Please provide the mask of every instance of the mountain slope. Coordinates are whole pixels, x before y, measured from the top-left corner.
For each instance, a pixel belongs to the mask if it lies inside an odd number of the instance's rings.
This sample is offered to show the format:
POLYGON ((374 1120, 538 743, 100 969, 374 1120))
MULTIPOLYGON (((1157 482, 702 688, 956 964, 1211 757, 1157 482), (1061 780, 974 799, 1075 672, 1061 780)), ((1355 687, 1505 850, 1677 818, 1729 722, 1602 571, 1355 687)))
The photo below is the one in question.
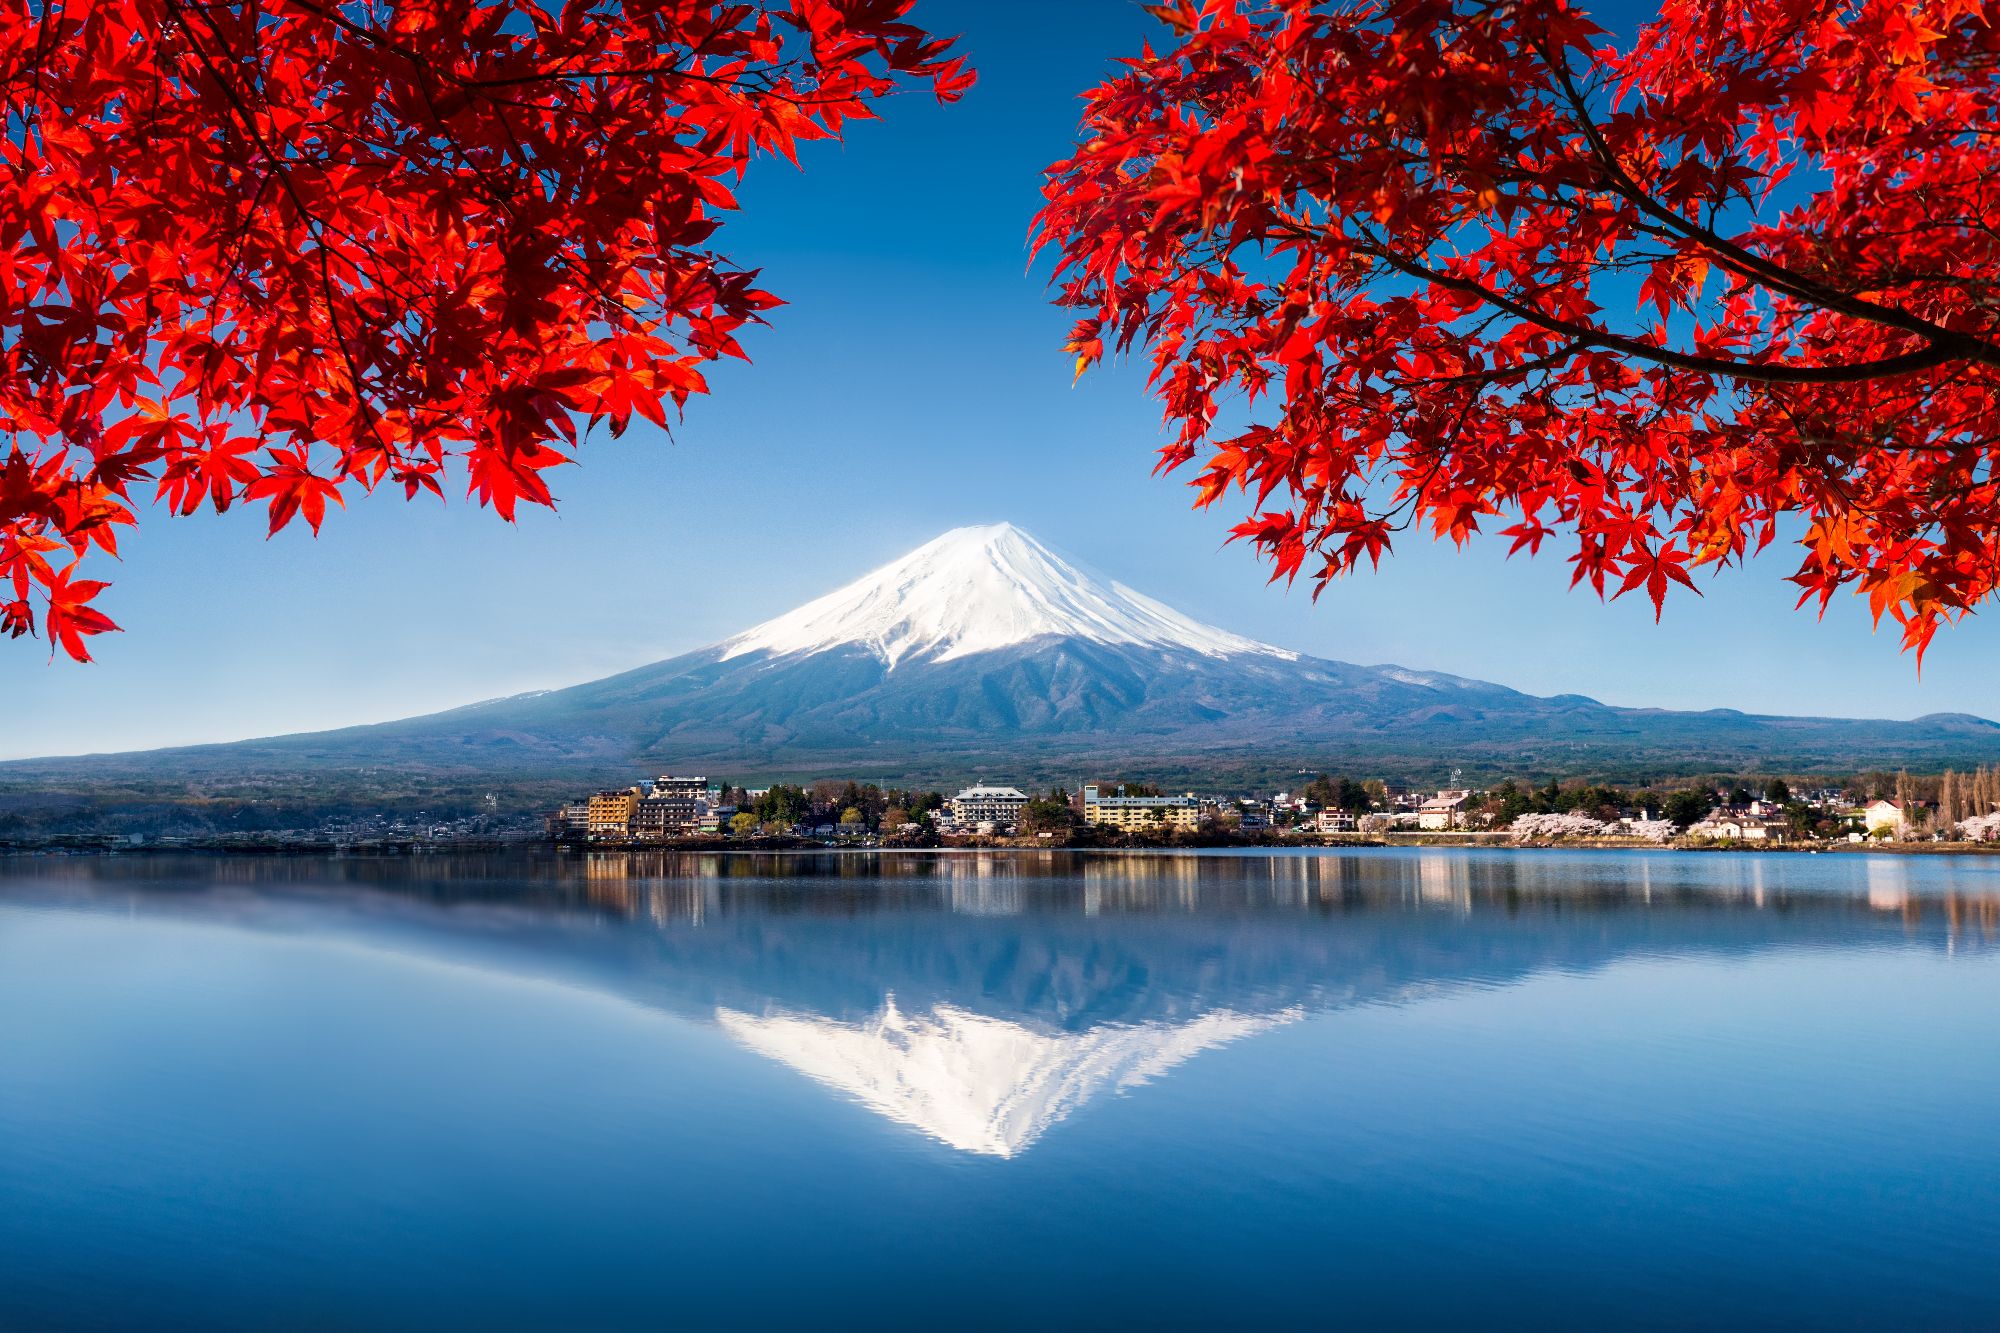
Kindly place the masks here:
POLYGON ((758 653, 785 657, 853 646, 862 648, 892 669, 905 658, 939 663, 1048 638, 1079 639, 1102 644, 1180 650, 1210 657, 1247 655, 1296 660, 1299 655, 1203 625, 1119 583, 1097 581, 1010 523, 954 530, 835 592, 724 642, 718 647, 723 661, 758 653))
POLYGON ((465 776, 590 775, 607 779, 652 769, 708 770, 738 777, 842 775, 939 783, 983 775, 1027 783, 1098 775, 1279 779, 1303 769, 1343 767, 1393 776, 1589 773, 1628 777, 1703 771, 1838 771, 1885 765, 1968 765, 2000 759, 2000 725, 1955 714, 1902 723, 1617 709, 1578 695, 1543 698, 1448 675, 1313 659, 1201 624, 1117 583, 1097 579, 1008 524, 955 531, 829 595, 714 646, 598 681, 376 726, 136 755, 0 765, 0 778, 116 772, 190 775, 345 771, 379 766, 465 776))

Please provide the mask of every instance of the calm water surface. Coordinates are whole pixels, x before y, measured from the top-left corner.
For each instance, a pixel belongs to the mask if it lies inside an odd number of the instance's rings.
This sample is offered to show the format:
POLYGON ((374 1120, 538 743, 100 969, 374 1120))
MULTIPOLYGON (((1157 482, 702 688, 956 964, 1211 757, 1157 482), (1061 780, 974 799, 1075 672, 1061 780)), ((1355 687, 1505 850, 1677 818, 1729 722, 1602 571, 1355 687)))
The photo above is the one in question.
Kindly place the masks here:
POLYGON ((2000 1327, 2000 858, 1424 851, 1278 855, 419 858, 404 861, 0 858, 0 1327, 17 1328, 1494 1327, 2000 1327))

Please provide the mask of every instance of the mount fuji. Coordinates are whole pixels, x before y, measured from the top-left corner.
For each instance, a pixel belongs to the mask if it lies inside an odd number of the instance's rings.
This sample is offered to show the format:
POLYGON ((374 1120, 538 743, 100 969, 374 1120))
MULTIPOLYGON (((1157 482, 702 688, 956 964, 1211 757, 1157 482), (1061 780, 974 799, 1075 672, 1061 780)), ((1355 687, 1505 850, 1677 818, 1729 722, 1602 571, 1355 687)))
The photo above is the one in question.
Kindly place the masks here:
POLYGON ((622 775, 659 769, 798 779, 824 775, 944 783, 983 776, 1025 783, 1084 777, 1279 780, 1308 767, 1407 776, 1591 773, 1625 778, 1716 771, 1849 771, 1872 766, 1974 764, 2000 759, 2000 725, 1967 715, 1936 715, 1903 723, 1615 708, 1579 695, 1538 697, 1456 675, 1321 660, 1200 623, 1122 584, 1094 575, 1010 524, 957 529, 827 595, 707 648, 600 680, 391 723, 214 746, 0 766, 0 778, 104 772, 205 775, 397 768, 469 779, 622 775))

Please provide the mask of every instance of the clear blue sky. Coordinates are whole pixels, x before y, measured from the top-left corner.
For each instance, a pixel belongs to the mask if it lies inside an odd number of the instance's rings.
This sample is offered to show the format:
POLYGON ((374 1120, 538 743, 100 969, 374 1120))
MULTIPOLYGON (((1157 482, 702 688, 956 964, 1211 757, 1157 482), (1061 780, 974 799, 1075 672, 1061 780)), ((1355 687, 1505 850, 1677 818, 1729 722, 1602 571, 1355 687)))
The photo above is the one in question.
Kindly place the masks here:
POLYGON ((1238 508, 1192 513, 1181 481, 1150 477, 1159 419, 1136 372, 1095 373, 1073 388, 1061 344, 1069 319, 1045 303, 1044 272, 1028 273, 1024 240, 1043 165, 1064 154, 1080 91, 1154 28, 1127 0, 926 0, 918 14, 965 36, 983 82, 953 109, 910 96, 841 145, 812 145, 802 174, 775 162, 753 176, 723 240, 791 304, 746 340, 755 364, 724 367, 671 442, 641 423, 620 440, 600 439, 556 479, 561 508, 508 526, 456 496, 445 506, 380 497, 333 516, 316 542, 298 525, 267 543, 261 508, 181 521, 145 514, 121 565, 100 564, 108 610, 129 632, 96 640, 97 665, 49 663, 44 644, 0 642, 0 757, 124 749, 296 731, 415 714, 495 695, 577 682, 700 646, 819 594, 955 525, 1010 520, 1103 571, 1213 624, 1325 657, 1453 671, 1539 693, 1580 692, 1619 704, 1902 717, 1952 709, 2000 717, 2000 614, 1940 635, 1920 681, 1891 630, 1874 635, 1859 601, 1838 600, 1824 623, 1792 610, 1786 550, 1669 603, 1663 625, 1637 597, 1609 606, 1567 588, 1562 554, 1505 562, 1499 542, 1459 552, 1413 538, 1377 573, 1344 580, 1313 604, 1303 589, 1270 588, 1248 550, 1221 545, 1238 508))

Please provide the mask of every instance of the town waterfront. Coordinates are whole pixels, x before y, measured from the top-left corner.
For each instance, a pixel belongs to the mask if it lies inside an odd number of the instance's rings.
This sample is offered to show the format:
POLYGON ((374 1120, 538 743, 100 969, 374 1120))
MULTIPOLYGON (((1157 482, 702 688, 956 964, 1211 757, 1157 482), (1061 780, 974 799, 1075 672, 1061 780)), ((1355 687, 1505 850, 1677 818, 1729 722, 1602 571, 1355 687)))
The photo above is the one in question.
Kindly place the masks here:
POLYGON ((1327 849, 1289 852, 430 855, 396 858, 134 856, 0 859, 0 1327, 505 1328, 1455 1326, 1995 1327, 2000 1316, 1989 1265, 2000 1231, 2000 861, 1995 858, 1327 849))

